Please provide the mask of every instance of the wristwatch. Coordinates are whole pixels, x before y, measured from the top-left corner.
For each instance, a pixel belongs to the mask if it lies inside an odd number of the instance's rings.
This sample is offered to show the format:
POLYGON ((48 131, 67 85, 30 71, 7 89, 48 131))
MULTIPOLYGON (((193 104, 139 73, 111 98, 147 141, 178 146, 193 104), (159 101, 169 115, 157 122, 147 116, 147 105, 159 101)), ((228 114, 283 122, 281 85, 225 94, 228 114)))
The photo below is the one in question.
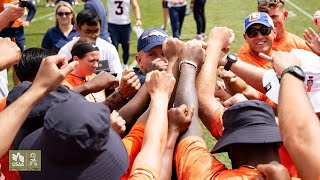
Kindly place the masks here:
POLYGON ((225 70, 229 71, 233 63, 235 63, 237 60, 237 56, 233 54, 229 54, 228 56, 227 54, 227 62, 224 67, 225 70))
POLYGON ((296 77, 297 78, 303 81, 305 80, 305 74, 302 69, 298 66, 290 66, 288 67, 282 71, 281 75, 281 79, 284 75, 284 74, 289 73, 296 77))

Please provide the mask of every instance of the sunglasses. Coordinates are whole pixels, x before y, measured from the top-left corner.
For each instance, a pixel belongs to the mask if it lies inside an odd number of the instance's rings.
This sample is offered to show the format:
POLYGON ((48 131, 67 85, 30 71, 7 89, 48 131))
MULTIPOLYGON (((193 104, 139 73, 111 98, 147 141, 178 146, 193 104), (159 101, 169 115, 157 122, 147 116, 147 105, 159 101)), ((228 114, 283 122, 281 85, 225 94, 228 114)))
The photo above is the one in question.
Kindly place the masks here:
POLYGON ((68 16, 72 14, 72 12, 57 12, 57 15, 62 17, 62 16, 66 15, 64 16, 68 16))
POLYGON ((262 36, 266 36, 270 34, 271 32, 271 27, 267 28, 269 27, 262 26, 264 27, 260 27, 259 29, 255 28, 251 28, 247 29, 246 33, 249 38, 252 38, 257 36, 259 31, 262 36))

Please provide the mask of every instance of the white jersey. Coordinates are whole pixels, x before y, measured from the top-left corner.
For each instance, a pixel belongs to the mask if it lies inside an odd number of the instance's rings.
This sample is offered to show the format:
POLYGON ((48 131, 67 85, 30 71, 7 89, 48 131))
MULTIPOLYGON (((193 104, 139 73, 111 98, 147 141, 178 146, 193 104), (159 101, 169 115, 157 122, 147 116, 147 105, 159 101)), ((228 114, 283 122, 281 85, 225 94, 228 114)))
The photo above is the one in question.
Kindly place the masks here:
POLYGON ((130 0, 107 0, 108 10, 108 15, 109 19, 108 22, 114 24, 121 25, 125 25, 130 23, 130 0))
MULTIPOLYGON (((96 43, 97 47, 99 48, 100 56, 100 61, 107 60, 108 60, 109 67, 110 69, 110 73, 116 73, 119 80, 121 79, 123 70, 121 64, 118 53, 116 49, 113 45, 106 41, 100 38, 97 38, 96 43)), ((76 37, 65 45, 59 50, 58 54, 62 54, 66 55, 68 59, 71 59, 72 58, 71 51, 74 44, 78 41, 79 37, 76 37)))

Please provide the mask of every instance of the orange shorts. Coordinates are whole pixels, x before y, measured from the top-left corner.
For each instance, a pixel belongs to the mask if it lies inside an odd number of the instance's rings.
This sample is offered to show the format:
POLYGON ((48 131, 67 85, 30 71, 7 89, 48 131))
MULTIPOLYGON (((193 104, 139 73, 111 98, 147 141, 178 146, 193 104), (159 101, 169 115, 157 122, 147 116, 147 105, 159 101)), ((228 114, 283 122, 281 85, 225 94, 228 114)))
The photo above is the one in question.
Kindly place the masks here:
POLYGON ((121 178, 122 179, 128 179, 132 168, 133 163, 136 157, 140 151, 141 150, 143 141, 145 124, 143 123, 136 123, 132 128, 127 136, 125 136, 122 140, 127 150, 128 154, 130 160, 129 167, 126 172, 121 178))
POLYGON ((230 170, 225 167, 225 165, 218 161, 207 149, 205 141, 200 137, 193 136, 189 136, 180 141, 176 148, 175 155, 175 163, 177 175, 178 179, 224 179, 254 179, 258 174, 258 170, 247 167, 242 167, 235 169, 230 170))

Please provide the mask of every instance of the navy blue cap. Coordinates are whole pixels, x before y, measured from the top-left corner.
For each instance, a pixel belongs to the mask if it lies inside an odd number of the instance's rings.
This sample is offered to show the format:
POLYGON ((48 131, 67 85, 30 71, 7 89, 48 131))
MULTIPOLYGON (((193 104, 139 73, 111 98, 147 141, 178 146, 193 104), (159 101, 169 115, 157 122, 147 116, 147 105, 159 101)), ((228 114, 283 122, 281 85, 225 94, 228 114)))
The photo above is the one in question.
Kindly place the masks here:
POLYGON ((160 45, 162 45, 166 38, 169 37, 167 33, 163 29, 157 28, 151 28, 144 31, 139 38, 138 41, 137 51, 144 50, 142 51, 147 52, 154 47, 160 45))
POLYGON ((216 144, 211 152, 212 153, 224 152, 228 150, 226 147, 232 144, 250 144, 273 143, 282 142, 280 131, 275 121, 275 115, 273 109, 266 103, 261 101, 255 100, 248 100, 246 101, 240 102, 232 106, 225 111, 223 115, 223 123, 224 129, 222 135, 216 144))
POLYGON ((44 119, 44 127, 37 130, 26 137, 22 142, 19 148, 25 150, 41 150, 41 171, 29 171, 21 172, 22 179, 43 180, 41 179, 52 180, 65 180, 69 179, 84 180, 119 179, 127 170, 129 163, 129 159, 128 154, 120 136, 110 127, 110 109, 101 103, 95 103, 87 101, 84 97, 76 93, 70 93, 71 97, 66 101, 54 105, 48 109, 44 119))

